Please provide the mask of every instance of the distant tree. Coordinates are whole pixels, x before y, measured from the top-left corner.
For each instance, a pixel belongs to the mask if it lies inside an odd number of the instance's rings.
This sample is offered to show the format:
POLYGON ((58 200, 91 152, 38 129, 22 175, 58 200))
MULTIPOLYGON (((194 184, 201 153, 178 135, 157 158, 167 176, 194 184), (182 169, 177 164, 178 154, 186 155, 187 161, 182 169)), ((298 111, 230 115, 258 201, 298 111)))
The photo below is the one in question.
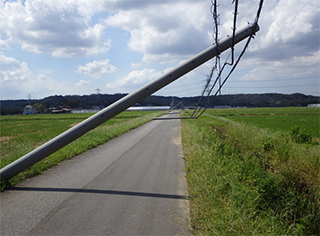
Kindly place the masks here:
POLYGON ((33 105, 36 106, 37 110, 38 113, 42 114, 46 114, 50 113, 49 106, 49 104, 45 103, 37 103, 33 105))
POLYGON ((23 109, 16 107, 0 107, 0 111, 1 115, 14 115, 21 114, 23 113, 23 109))

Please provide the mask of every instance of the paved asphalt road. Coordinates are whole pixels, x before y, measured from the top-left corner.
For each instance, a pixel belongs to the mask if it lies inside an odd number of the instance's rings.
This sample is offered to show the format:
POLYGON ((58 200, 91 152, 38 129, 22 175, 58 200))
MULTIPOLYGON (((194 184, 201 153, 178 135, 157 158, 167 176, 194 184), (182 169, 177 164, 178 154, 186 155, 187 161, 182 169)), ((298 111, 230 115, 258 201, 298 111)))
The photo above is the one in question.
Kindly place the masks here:
MULTIPOLYGON (((180 122, 177 118, 167 120, 154 120, 107 143, 74 158, 46 172, 40 176, 24 182, 16 187, 1 193, 1 235, 178 235, 189 235, 188 224, 188 206, 185 177, 180 134, 180 122)), ((178 113, 173 112, 163 117, 177 117, 178 113)))

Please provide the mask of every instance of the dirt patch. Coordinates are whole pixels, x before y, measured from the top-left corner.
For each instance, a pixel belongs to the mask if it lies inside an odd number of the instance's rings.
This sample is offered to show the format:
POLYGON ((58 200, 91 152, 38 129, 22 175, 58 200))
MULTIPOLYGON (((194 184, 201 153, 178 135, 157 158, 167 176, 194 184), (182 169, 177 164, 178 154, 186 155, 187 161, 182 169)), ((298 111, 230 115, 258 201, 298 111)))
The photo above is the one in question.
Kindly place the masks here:
POLYGON ((181 139, 180 137, 175 137, 173 138, 172 139, 172 143, 176 144, 177 145, 181 145, 182 144, 181 139))
POLYGON ((3 142, 8 141, 13 138, 15 137, 13 136, 1 136, 0 138, 0 142, 3 142))
POLYGON ((75 122, 71 124, 70 127, 72 127, 80 123, 81 122, 75 122))
POLYGON ((222 127, 217 126, 213 126, 214 131, 220 134, 220 137, 224 139, 225 138, 224 133, 224 131, 222 127))

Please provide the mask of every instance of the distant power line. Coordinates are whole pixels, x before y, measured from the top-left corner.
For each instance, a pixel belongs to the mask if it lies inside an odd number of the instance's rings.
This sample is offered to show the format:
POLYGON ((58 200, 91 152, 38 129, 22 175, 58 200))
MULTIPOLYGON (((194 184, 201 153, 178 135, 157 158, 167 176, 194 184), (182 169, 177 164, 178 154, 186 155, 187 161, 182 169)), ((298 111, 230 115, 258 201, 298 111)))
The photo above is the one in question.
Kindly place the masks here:
MULTIPOLYGON (((229 80, 228 83, 257 83, 275 81, 279 82, 286 81, 307 81, 307 79, 306 78, 302 79, 296 78, 294 79, 279 79, 263 80, 243 80, 235 81, 229 80)), ((314 78, 316 78, 315 76, 314 78)))
POLYGON ((255 86, 247 87, 238 86, 234 87, 226 85, 224 88, 285 88, 300 87, 318 86, 320 85, 318 84, 306 84, 302 85, 294 85, 288 86, 290 85, 278 86, 267 86, 259 87, 255 86))

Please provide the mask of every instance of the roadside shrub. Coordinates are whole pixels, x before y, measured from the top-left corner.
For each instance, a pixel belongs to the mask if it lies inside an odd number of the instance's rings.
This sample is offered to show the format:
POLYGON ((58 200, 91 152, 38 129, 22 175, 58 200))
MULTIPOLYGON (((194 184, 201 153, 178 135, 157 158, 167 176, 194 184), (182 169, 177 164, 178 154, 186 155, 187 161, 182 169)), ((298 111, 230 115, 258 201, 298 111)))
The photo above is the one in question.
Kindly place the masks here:
POLYGON ((263 145, 263 150, 265 151, 269 151, 273 150, 275 145, 275 141, 273 139, 269 138, 263 143, 262 147, 263 145))

